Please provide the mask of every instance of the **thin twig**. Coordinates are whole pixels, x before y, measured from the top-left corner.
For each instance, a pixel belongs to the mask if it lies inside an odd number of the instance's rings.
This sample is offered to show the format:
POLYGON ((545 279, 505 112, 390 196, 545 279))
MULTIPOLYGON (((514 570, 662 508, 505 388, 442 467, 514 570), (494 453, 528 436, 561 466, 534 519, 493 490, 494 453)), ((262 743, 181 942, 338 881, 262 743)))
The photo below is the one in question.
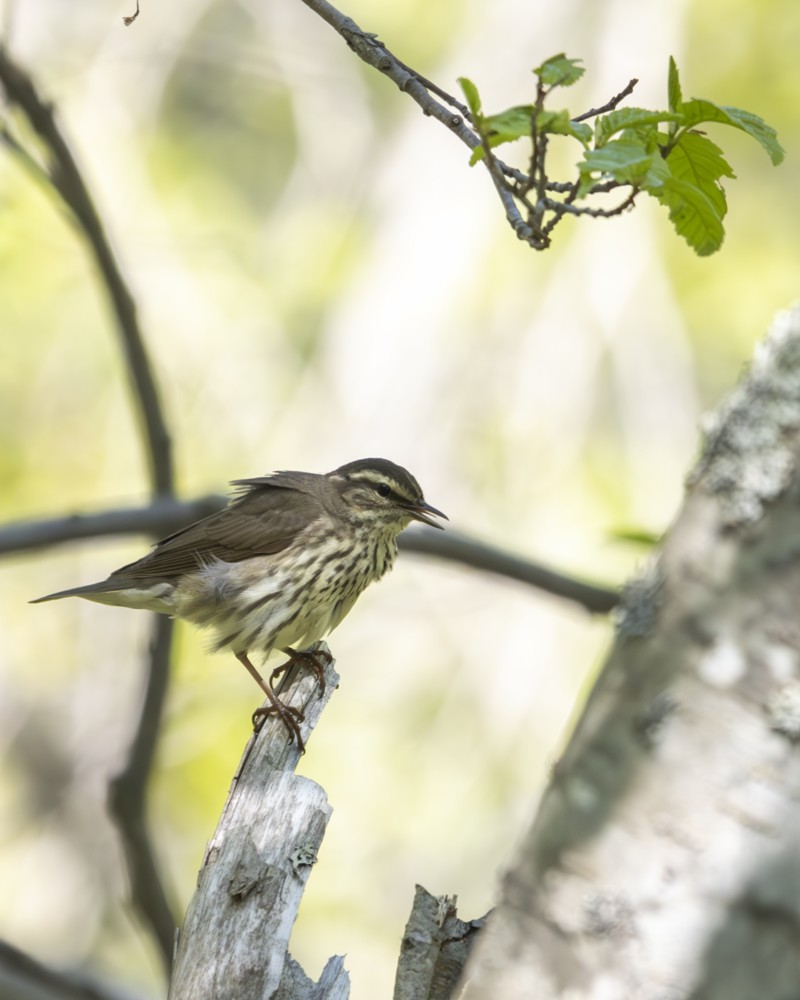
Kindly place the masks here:
POLYGON ((626 97, 630 95, 635 87, 639 83, 638 79, 632 78, 623 90, 613 97, 604 105, 598 108, 591 109, 572 119, 573 122, 580 122, 615 109, 620 102, 626 97))
MULTIPOLYGON (((394 56, 375 34, 363 30, 350 18, 326 0, 301 0, 312 10, 335 29, 360 58, 393 80, 400 90, 409 94, 426 114, 442 122, 472 150, 483 144, 483 161, 495 187, 509 224, 519 238, 535 249, 542 250, 550 246, 550 233, 566 214, 582 214, 601 218, 617 214, 633 202, 632 198, 616 210, 574 210, 569 207, 553 209, 554 202, 544 197, 546 191, 573 193, 567 200, 568 207, 579 189, 573 184, 562 185, 547 181, 544 163, 547 145, 547 136, 534 130, 530 172, 528 174, 507 165, 497 158, 475 129, 470 127, 470 111, 452 96, 394 56), (535 185, 537 192, 536 202, 532 203, 525 195, 535 185), (544 211, 555 211, 555 217, 543 225, 544 211), (452 110, 433 98, 434 93, 460 113, 455 115, 452 110), (517 201, 528 208, 528 221, 522 217, 517 201), (516 189, 508 184, 507 177, 515 182, 516 189)), ((572 122, 579 122, 614 109, 634 88, 639 81, 633 78, 620 92, 599 108, 593 108, 573 118, 572 122)), ((543 88, 540 82, 537 94, 537 108, 541 109, 543 101, 553 87, 543 88)))
MULTIPOLYGON (((222 509, 228 501, 221 495, 208 495, 189 501, 159 497, 147 506, 114 509, 93 514, 74 515, 13 523, 0 528, 0 555, 31 551, 77 540, 130 534, 167 535, 202 517, 222 509)), ((606 613, 617 604, 619 596, 615 589, 606 586, 589 584, 450 529, 445 532, 435 532, 421 528, 413 528, 400 535, 399 542, 401 549, 415 554, 450 560, 474 569, 506 577, 578 603, 593 613, 606 613)))
POLYGON ((135 11, 133 15, 123 16, 123 22, 126 26, 130 26, 138 17, 140 12, 139 1, 140 0, 136 0, 136 4, 135 11))
MULTIPOLYGON (((446 125, 471 151, 480 145, 481 139, 467 124, 464 106, 458 105, 462 113, 456 114, 431 96, 430 88, 452 104, 456 101, 397 59, 378 39, 376 35, 364 31, 350 18, 343 14, 326 0, 301 0, 311 9, 334 28, 361 59, 387 76, 419 105, 425 115, 431 116, 446 125)), ((508 221, 518 237, 536 248, 537 240, 535 232, 522 218, 502 174, 513 170, 486 156, 485 163, 504 208, 508 221)))
POLYGON ((434 82, 430 80, 400 60, 395 56, 393 56, 399 66, 414 77, 429 91, 435 94, 456 110, 468 121, 470 120, 470 113, 468 107, 456 98, 441 88, 434 82))
POLYGON ((562 202, 547 198, 544 199, 545 206, 550 210, 558 214, 570 214, 576 216, 587 216, 597 218, 610 218, 622 214, 634 204, 636 198, 641 191, 635 187, 628 196, 616 207, 609 209, 594 208, 587 206, 576 206, 567 201, 562 202))

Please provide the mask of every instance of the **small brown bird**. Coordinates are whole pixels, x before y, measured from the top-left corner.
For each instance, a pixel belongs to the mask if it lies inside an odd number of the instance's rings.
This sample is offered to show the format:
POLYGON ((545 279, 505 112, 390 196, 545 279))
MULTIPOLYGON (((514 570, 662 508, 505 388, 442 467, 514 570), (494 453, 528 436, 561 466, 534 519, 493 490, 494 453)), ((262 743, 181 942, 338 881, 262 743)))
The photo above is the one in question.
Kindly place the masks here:
MULTIPOLYGON (((292 647, 312 644, 334 629, 348 613, 363 590, 390 570, 397 552, 396 537, 413 519, 440 528, 431 516, 447 517, 426 502, 417 481, 405 469, 382 458, 356 460, 324 475, 291 471, 232 482, 237 489, 227 507, 159 541, 148 555, 113 572, 105 581, 50 594, 32 603, 77 595, 99 603, 160 612, 214 630, 213 650, 231 649, 267 695, 271 707, 256 710, 253 720, 276 711, 302 750, 297 710, 283 704, 249 659, 250 652, 262 653, 264 661, 273 650, 281 650, 291 659, 272 673, 271 681, 303 653, 292 647)), ((322 683, 320 665, 306 654, 322 683)))

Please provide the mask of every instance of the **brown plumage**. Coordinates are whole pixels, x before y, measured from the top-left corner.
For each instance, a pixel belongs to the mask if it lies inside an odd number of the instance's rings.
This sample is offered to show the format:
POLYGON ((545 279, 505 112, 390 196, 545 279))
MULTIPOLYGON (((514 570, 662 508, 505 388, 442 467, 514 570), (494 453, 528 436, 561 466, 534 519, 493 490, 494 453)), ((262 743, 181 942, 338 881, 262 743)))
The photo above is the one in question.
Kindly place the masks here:
POLYGON ((215 649, 230 648, 258 682, 289 729, 302 745, 296 719, 278 699, 249 660, 251 650, 267 656, 276 648, 296 657, 295 643, 312 644, 337 626, 366 586, 390 569, 396 554, 396 536, 413 519, 441 528, 430 516, 445 516, 426 502, 417 481, 403 468, 383 459, 365 459, 347 464, 325 475, 290 471, 234 482, 237 491, 227 507, 163 539, 144 557, 111 573, 105 581, 50 594, 32 603, 76 595, 100 603, 163 612, 215 631, 215 649))

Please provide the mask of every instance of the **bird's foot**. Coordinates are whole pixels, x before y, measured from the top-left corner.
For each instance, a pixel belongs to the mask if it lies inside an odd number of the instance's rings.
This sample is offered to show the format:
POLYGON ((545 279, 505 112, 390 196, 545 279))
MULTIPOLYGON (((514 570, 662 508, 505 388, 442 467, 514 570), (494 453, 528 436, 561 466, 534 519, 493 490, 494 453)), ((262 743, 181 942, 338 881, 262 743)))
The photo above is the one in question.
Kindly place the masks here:
POLYGON ((303 712, 294 706, 287 705, 274 696, 274 700, 270 704, 261 706, 255 709, 252 715, 253 730, 256 734, 260 732, 268 716, 273 715, 278 715, 289 733, 290 740, 294 738, 301 753, 305 753, 305 745, 298 724, 304 720, 303 712))
POLYGON ((326 650, 314 650, 310 649, 296 650, 291 647, 285 647, 281 650, 289 657, 286 662, 273 669, 269 679, 270 686, 274 688, 276 680, 298 661, 302 661, 314 672, 319 686, 319 691, 322 695, 325 690, 324 668, 332 662, 333 658, 330 652, 326 650))
POLYGON ((263 679, 258 671, 251 663, 246 652, 239 652, 235 654, 267 696, 269 704, 261 706, 254 711, 252 717, 253 728, 256 733, 260 732, 266 717, 272 714, 277 714, 281 719, 289 734, 290 741, 294 738, 301 753, 305 753, 305 745, 300 731, 299 724, 304 718, 302 711, 281 701, 268 683, 263 679))

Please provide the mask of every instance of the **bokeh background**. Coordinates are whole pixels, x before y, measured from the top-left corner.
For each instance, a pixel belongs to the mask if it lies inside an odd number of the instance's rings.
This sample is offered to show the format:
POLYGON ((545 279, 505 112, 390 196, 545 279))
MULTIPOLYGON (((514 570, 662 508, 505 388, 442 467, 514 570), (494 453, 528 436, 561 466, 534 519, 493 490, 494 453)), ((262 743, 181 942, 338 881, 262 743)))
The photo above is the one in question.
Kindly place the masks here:
MULTIPOLYGON (((286 467, 325 471, 356 457, 378 454, 407 465, 457 528, 583 577, 619 584, 644 556, 615 535, 621 530, 663 531, 675 511, 697 446, 700 416, 730 386, 774 313, 798 297, 799 5, 793 0, 575 0, 558 4, 520 0, 348 0, 345 10, 407 63, 454 93, 459 74, 477 81, 488 111, 531 99, 533 66, 560 50, 585 59, 586 77, 563 97, 574 114, 602 103, 636 75, 635 105, 664 106, 668 55, 679 61, 685 93, 755 110, 777 128, 788 159, 777 171, 754 141, 730 130, 714 131, 736 169, 723 251, 701 261, 675 236, 662 209, 647 199, 620 220, 562 224, 551 251, 537 255, 513 238, 485 172, 467 167, 468 150, 353 54, 300 0, 144 0, 139 21, 125 29, 133 2, 6 0, 0 6, 3 37, 54 100, 135 292, 172 428, 181 495, 222 490, 227 480, 286 467)), ((346 952, 356 1000, 389 996, 398 947, 416 881, 435 893, 457 893, 464 917, 483 914, 610 637, 610 625, 527 587, 409 555, 361 603, 332 639, 342 682, 300 766, 326 788, 335 812, 293 936, 292 952, 315 977, 330 954, 346 952)), ((119 845, 105 812, 106 786, 125 758, 141 696, 148 616, 77 601, 31 608, 31 597, 98 578, 145 551, 145 538, 83 543, 0 561, 0 935, 49 963, 87 966, 148 995, 162 991, 157 954, 130 911, 119 845)), ((51 195, 0 149, 0 520, 128 505, 146 497, 146 470, 114 329, 84 246, 51 195)), ((151 819, 174 898, 183 909, 243 745, 258 691, 232 657, 206 655, 202 637, 178 626, 175 675, 151 795, 151 819)))

